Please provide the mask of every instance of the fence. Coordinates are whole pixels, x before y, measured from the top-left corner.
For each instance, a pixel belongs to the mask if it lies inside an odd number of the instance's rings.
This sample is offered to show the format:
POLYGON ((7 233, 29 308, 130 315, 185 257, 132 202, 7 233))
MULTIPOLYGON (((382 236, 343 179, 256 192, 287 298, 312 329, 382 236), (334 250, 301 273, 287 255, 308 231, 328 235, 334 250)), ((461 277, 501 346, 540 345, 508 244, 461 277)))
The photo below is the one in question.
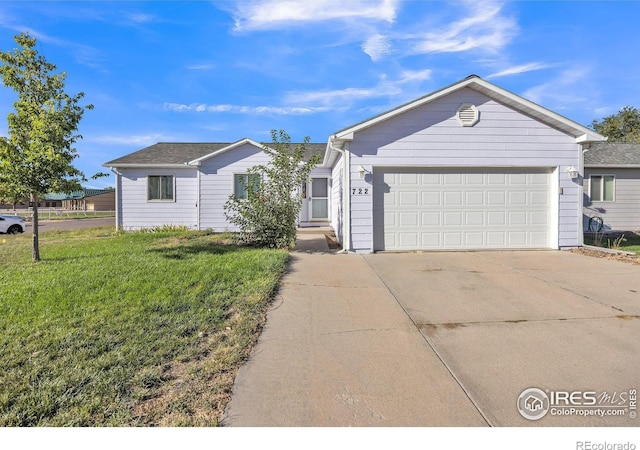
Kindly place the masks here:
MULTIPOLYGON (((40 220, 59 220, 72 219, 95 218, 102 218, 115 217, 115 211, 93 211, 67 210, 59 208, 38 208, 38 216, 40 220)), ((17 215, 22 217, 27 221, 31 221, 33 216, 33 212, 31 208, 14 209, 6 209, 0 210, 0 214, 11 215, 17 215)))

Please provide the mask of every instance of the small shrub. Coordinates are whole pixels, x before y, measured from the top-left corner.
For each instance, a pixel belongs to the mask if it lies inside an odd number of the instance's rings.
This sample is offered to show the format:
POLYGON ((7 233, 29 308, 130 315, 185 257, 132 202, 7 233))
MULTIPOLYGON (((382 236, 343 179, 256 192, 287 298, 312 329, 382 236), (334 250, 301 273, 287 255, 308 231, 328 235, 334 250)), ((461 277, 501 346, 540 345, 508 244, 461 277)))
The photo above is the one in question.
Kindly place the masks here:
POLYGON ((320 162, 320 156, 316 155, 304 163, 305 146, 310 142, 308 136, 301 145, 292 146, 288 135, 282 130, 278 133, 272 129, 272 145, 263 144, 263 150, 271 159, 267 165, 258 165, 248 170, 246 180, 241 181, 246 192, 246 198, 238 198, 234 195, 230 196, 224 207, 226 218, 240 229, 239 239, 242 243, 271 248, 287 248, 295 245, 297 220, 302 206, 302 194, 299 186, 308 181, 310 171, 320 162))

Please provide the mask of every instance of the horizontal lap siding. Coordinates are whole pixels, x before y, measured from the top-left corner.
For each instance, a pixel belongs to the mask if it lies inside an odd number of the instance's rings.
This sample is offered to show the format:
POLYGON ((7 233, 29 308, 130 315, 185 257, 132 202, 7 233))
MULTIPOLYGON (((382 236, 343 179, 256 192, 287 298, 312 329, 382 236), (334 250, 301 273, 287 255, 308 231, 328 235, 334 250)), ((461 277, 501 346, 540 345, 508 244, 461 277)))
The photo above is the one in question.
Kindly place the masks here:
POLYGON ((246 173, 248 169, 260 164, 265 164, 269 163, 269 157, 260 149, 248 143, 213 158, 202 162, 201 169, 201 198, 200 225, 201 229, 211 229, 215 231, 237 231, 237 227, 227 221, 224 212, 224 205, 233 193, 234 185, 234 174, 246 173))
POLYGON ((192 169, 159 169, 155 170, 143 169, 121 169, 121 202, 119 206, 122 219, 122 226, 125 230, 157 227, 165 225, 184 226, 191 228, 197 228, 197 193, 196 170, 192 169), (175 179, 175 202, 147 202, 147 175, 173 175, 175 179))
MULTIPOLYGON (((566 176, 566 168, 572 166, 579 167, 579 147, 574 138, 535 120, 470 89, 463 89, 443 98, 356 133, 350 145, 352 188, 367 187, 372 189, 372 178, 368 174, 363 180, 357 171, 360 165, 371 172, 377 167, 400 167, 404 166, 425 167, 517 167, 558 168, 559 185, 551 188, 553 193, 560 186, 565 192, 560 196, 557 214, 558 218, 558 246, 579 246, 579 212, 580 192, 576 184, 566 176), (474 127, 462 127, 455 118, 456 109, 463 103, 471 103, 476 105, 480 113, 480 121, 474 127)), ((373 196, 370 190, 368 196, 352 196, 352 241, 354 250, 366 252, 373 249, 373 196)))
POLYGON ((599 216, 604 220, 605 229, 629 231, 640 231, 640 169, 608 169, 585 168, 584 191, 583 227, 587 230, 589 218, 599 216), (615 202, 591 202, 589 195, 589 176, 593 175, 615 175, 615 202))

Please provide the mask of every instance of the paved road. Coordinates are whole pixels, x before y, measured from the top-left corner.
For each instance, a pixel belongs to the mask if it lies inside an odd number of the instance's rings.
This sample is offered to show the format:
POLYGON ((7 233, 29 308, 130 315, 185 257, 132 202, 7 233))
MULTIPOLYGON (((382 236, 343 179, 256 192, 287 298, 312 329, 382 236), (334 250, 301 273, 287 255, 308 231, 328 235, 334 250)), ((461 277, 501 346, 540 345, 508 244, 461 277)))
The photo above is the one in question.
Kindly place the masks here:
MULTIPOLYGON (((73 219, 49 221, 39 221, 39 228, 40 232, 44 232, 54 230, 68 230, 109 226, 115 226, 115 218, 96 218, 94 219, 73 219)), ((26 232, 31 233, 33 228, 32 228, 31 224, 27 224, 26 232)))

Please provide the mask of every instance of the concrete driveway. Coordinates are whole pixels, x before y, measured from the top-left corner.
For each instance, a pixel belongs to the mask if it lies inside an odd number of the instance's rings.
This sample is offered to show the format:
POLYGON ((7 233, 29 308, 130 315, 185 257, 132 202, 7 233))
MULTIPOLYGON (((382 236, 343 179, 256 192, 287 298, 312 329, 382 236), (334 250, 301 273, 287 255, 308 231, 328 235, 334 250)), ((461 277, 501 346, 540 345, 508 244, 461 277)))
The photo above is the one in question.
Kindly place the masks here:
POLYGON ((295 253, 260 339, 249 360, 239 371, 222 424, 244 426, 639 426, 640 418, 630 418, 632 395, 640 386, 640 266, 553 250, 518 252, 484 252, 341 255, 322 253, 295 253), (533 403, 530 415, 548 411, 540 420, 528 420, 518 412, 518 399, 527 388, 538 388, 521 399, 522 403, 546 396, 548 401, 538 410, 533 403), (596 399, 598 408, 584 408, 596 399), (624 416, 613 416, 611 411, 622 411, 624 416), (559 400, 549 404, 548 398, 559 396, 559 400))
POLYGON ((607 426, 639 426, 640 419, 629 418, 630 395, 640 388, 640 266, 564 252, 537 252, 490 252, 387 254, 368 255, 364 258, 385 284, 460 385, 490 424, 516 426, 536 425, 607 426), (516 410, 516 402, 523 390, 532 387, 545 391, 589 392, 589 394, 574 394, 573 400, 560 400, 539 422, 523 419, 516 410), (624 416, 597 416, 599 408, 604 415, 622 412, 624 416), (596 396, 597 408, 590 406, 596 396))

